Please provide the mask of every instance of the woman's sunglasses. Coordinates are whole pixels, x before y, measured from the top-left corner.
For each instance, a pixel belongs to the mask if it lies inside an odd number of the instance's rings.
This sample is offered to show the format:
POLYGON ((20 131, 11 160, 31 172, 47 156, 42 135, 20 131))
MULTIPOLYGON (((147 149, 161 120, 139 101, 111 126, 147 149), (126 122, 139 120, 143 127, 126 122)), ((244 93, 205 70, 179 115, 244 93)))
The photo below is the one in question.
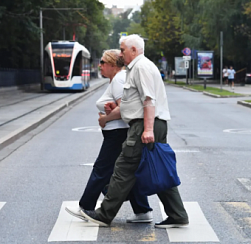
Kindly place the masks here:
POLYGON ((100 65, 101 63, 102 65, 106 63, 105 61, 101 59, 100 61, 100 65))

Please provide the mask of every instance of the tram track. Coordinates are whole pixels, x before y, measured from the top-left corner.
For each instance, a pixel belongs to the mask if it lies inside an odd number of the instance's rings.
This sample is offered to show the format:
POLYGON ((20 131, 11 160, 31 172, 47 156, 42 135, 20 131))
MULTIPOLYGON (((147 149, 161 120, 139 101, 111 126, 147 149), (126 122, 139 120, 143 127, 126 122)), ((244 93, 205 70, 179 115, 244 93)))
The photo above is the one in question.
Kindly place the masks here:
POLYGON ((4 105, 0 105, 0 108, 6 107, 17 104, 22 102, 27 101, 38 98, 39 97, 46 96, 44 95, 49 95, 49 93, 45 94, 43 94, 36 96, 31 97, 24 99, 18 100, 14 102, 5 104, 4 105))
POLYGON ((92 86, 87 91, 79 93, 77 92, 67 92, 39 94, 34 92, 33 94, 22 94, 22 92, 0 93, 0 104, 2 104, 2 107, 0 107, 0 150, 37 127, 46 121, 54 115, 66 108, 70 109, 73 105, 90 96, 98 89, 104 85, 107 84, 107 80, 97 79, 92 82, 92 86))
MULTIPOLYGON (((72 94, 68 94, 66 95, 49 102, 37 107, 22 114, 14 117, 14 118, 7 120, 1 123, 0 122, 0 127, 6 125, 23 117, 33 113, 34 112, 40 110, 40 109, 52 104, 59 101, 71 96, 75 94, 73 92, 72 94)), ((13 103, 0 106, 0 108, 6 107, 4 108, 6 108, 17 105, 18 103, 19 105, 23 102, 26 102, 31 100, 33 99, 37 99, 47 95, 48 95, 52 94, 51 93, 40 95, 34 97, 21 100, 17 101, 13 103)))

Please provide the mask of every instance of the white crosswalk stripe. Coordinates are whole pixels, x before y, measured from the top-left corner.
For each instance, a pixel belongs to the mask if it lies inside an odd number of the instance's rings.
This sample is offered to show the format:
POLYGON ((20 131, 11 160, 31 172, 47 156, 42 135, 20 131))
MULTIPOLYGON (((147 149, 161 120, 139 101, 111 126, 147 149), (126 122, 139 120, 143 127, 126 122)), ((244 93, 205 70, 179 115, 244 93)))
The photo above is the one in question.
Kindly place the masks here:
POLYGON ((0 202, 0 211, 2 207, 3 209, 3 205, 4 206, 6 202, 0 202))
POLYGON ((247 178, 237 178, 238 181, 249 191, 251 191, 251 180, 247 178))
MULTIPOLYGON (((206 219, 198 203, 196 202, 184 202, 184 205, 189 217, 189 226, 181 228, 171 228, 167 229, 167 231, 169 238, 170 242, 219 242, 219 240, 217 236, 212 228, 206 219)), ((164 209, 162 204, 160 201, 160 206, 162 215, 164 220, 167 217, 164 211, 164 209)))
MULTIPOLYGON (((74 207, 78 207, 79 202, 77 201, 64 201, 61 206, 61 207, 58 218, 50 235, 48 239, 48 242, 62 241, 96 241, 97 239, 99 226, 97 224, 89 222, 86 222, 82 220, 72 216, 68 213, 65 211, 65 207, 68 206, 74 207)), ((98 200, 97 207, 99 206, 101 202, 99 201, 98 200)))

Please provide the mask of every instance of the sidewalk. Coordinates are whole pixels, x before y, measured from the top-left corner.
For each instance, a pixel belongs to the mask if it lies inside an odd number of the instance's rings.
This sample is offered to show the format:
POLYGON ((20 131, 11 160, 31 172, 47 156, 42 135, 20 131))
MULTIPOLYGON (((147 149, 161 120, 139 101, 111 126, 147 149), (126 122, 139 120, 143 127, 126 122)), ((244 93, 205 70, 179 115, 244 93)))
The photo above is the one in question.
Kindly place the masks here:
MULTIPOLYGON (((245 86, 243 86, 237 83, 236 85, 235 83, 234 89, 227 85, 227 86, 223 84, 222 85, 218 82, 214 80, 207 80, 206 87, 211 87, 220 88, 218 89, 222 88, 222 90, 225 90, 230 91, 236 93, 247 95, 251 95, 251 85, 249 84, 245 84, 245 86)), ((191 82, 193 85, 197 85, 198 84, 204 86, 204 82, 201 78, 201 80, 194 80, 196 81, 191 80, 191 82)), ((177 77, 177 81, 182 82, 184 82, 184 85, 186 85, 186 79, 178 79, 177 77)), ((174 81, 174 79, 169 79, 172 81, 174 81)))
POLYGON ((40 91, 39 86, 24 90, 17 89, 16 87, 10 88, 4 88, 0 89, 0 150, 8 145, 23 135, 35 128, 55 114, 64 108, 76 102, 82 98, 92 93, 103 85, 108 84, 108 80, 101 78, 90 81, 90 87, 87 91, 79 92, 62 92, 52 93, 40 91))

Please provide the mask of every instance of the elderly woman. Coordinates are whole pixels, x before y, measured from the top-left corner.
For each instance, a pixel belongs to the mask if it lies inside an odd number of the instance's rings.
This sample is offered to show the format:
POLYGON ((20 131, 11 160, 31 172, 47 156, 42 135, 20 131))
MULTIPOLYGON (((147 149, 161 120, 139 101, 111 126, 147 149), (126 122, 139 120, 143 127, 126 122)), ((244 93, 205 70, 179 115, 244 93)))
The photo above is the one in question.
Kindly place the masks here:
MULTIPOLYGON (((97 159, 95 163, 86 187, 84 192, 79 202, 79 208, 69 207, 65 208, 67 212, 76 217, 86 220, 81 213, 80 209, 90 210, 94 210, 98 199, 107 184, 109 184, 110 178, 113 172, 115 162, 122 150, 122 144, 127 137, 128 125, 121 119, 119 106, 123 92, 123 84, 125 83, 126 71, 123 69, 124 63, 123 57, 119 57, 120 50, 113 49, 105 51, 100 61, 100 68, 102 76, 109 78, 109 84, 103 95, 97 100, 96 105, 99 111, 99 123, 102 128, 102 132, 104 139, 97 159), (105 105, 112 102, 117 106, 109 111, 105 110, 105 105)), ((152 210, 149 205, 147 198, 134 191, 132 191, 129 196, 130 201, 135 215, 127 219, 127 222, 152 222, 152 210)))

